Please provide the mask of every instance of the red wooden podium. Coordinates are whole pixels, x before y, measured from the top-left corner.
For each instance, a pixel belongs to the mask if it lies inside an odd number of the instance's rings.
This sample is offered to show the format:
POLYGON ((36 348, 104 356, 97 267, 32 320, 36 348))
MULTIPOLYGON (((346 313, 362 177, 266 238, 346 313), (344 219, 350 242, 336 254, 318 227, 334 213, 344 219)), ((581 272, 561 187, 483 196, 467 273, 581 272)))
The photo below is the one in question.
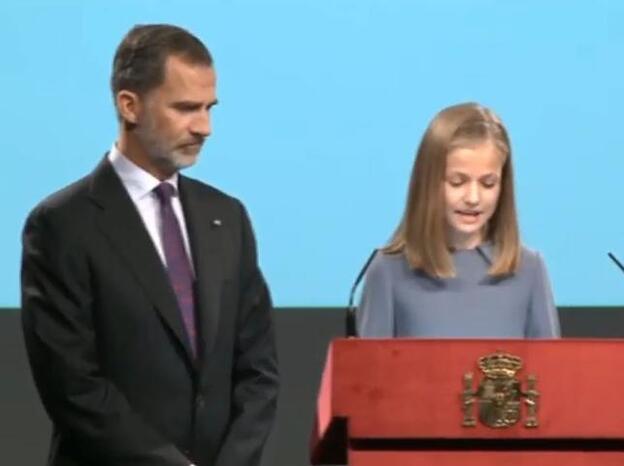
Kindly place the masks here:
POLYGON ((337 339, 329 347, 317 402, 316 421, 311 440, 311 459, 313 464, 347 464, 355 466, 486 465, 569 466, 624 465, 624 340, 507 340, 337 339), (523 364, 516 377, 524 385, 529 373, 536 377, 538 427, 525 427, 526 406, 521 407, 521 419, 509 428, 491 428, 478 421, 474 427, 463 427, 463 407, 464 373, 473 372, 475 387, 483 377, 477 364, 480 357, 499 351, 521 357, 523 364))

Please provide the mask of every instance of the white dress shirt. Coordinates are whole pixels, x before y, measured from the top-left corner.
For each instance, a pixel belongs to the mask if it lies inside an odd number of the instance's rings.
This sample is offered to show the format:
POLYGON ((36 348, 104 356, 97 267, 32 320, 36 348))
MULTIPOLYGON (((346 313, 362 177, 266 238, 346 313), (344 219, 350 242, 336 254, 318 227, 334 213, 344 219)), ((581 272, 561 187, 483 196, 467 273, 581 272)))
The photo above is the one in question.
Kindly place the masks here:
MULTIPOLYGON (((109 160, 137 209, 163 263, 167 265, 161 237, 161 226, 160 203, 154 190, 161 182, 155 177, 131 161, 118 150, 117 146, 114 144, 108 155, 109 160)), ((175 192, 171 200, 173 209, 181 228, 185 247, 192 270, 193 264, 186 224, 178 191, 178 173, 164 181, 175 187, 175 192)))

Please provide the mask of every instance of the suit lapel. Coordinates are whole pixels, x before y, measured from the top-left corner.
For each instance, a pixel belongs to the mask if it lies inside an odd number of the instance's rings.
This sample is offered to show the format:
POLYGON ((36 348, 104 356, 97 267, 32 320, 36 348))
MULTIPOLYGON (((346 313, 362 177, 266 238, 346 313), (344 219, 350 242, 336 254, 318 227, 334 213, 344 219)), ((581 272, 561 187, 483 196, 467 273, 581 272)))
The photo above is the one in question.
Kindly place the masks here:
POLYGON ((225 263, 222 252, 224 228, 222 222, 223 216, 218 204, 204 189, 200 191, 193 181, 180 175, 179 182, 180 194, 186 221, 194 264, 196 277, 197 312, 199 325, 201 359, 205 358, 213 349, 216 338, 221 300, 220 296, 224 274, 222 267, 225 263))
POLYGON ((98 221, 98 226, 120 255, 160 314, 165 323, 171 330, 192 364, 194 360, 174 293, 169 281, 165 268, 157 252, 139 214, 117 175, 106 157, 94 171, 91 188, 91 197, 102 209, 98 221))

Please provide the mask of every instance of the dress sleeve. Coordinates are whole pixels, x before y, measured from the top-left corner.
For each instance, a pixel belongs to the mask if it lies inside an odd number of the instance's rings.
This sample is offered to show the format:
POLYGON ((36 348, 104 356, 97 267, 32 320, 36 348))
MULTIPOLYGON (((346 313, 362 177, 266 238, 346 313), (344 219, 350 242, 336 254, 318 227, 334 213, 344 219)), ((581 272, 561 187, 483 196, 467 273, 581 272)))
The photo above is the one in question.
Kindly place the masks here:
POLYGON ((363 291, 357 314, 357 329, 359 337, 380 338, 390 338, 395 336, 394 327, 394 304, 393 287, 390 263, 383 253, 379 253, 372 262, 367 274, 363 291))
POLYGON ((552 290, 544 262, 542 257, 539 253, 535 253, 535 263, 532 270, 532 286, 527 323, 525 334, 526 338, 560 338, 560 325, 557 310, 554 301, 552 290))

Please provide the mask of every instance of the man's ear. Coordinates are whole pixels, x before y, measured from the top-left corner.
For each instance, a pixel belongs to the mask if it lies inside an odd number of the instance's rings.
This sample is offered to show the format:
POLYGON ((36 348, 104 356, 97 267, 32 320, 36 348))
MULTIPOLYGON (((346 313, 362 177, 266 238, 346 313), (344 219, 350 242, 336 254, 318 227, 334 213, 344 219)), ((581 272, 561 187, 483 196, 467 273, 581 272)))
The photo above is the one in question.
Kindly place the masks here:
POLYGON ((141 105, 142 103, 139 95, 134 92, 126 90, 122 90, 117 93, 116 100, 117 108, 122 120, 134 126, 138 121, 141 111, 141 105))

